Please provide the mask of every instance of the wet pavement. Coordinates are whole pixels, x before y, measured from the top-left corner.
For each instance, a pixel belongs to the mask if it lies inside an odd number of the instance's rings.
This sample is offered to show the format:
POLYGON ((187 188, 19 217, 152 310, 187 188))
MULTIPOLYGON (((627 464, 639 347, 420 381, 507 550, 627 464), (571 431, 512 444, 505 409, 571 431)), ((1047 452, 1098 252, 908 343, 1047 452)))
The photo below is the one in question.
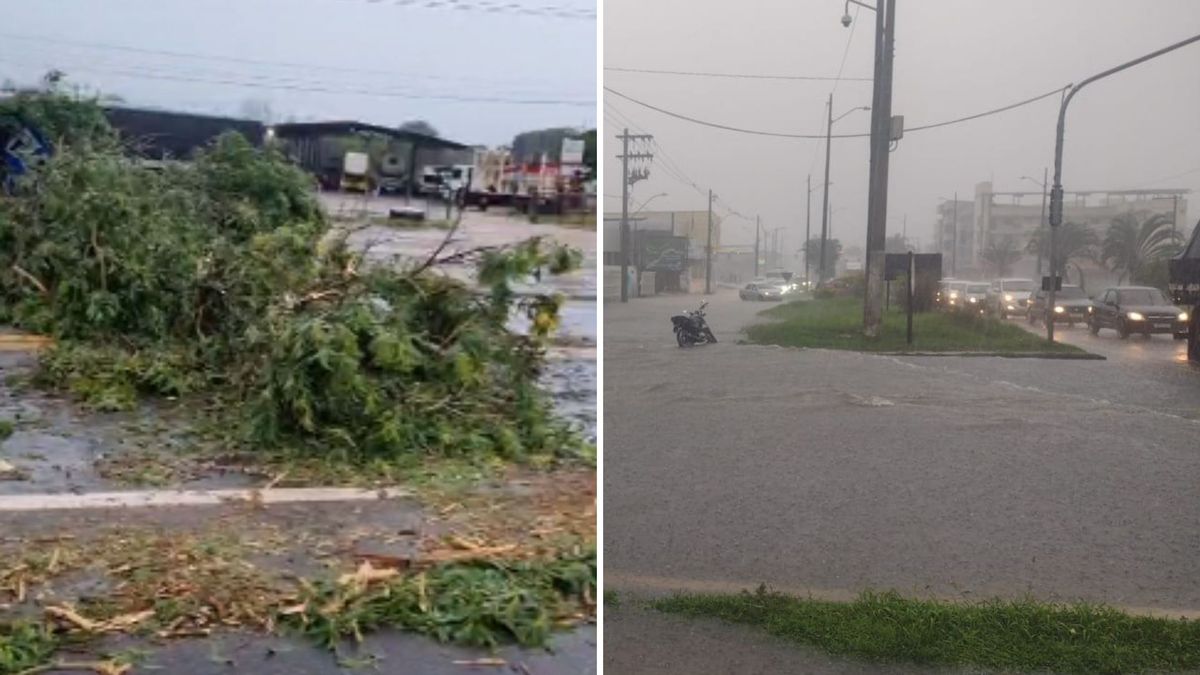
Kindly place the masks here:
POLYGON ((1025 597, 1064 600, 1083 599, 1123 606, 1200 610, 1200 374, 1159 349, 1158 341, 1131 346, 1137 356, 1100 361, 886 356, 735 344, 741 329, 766 307, 724 292, 712 297, 708 316, 721 344, 679 350, 670 331, 669 315, 698 304, 699 296, 660 297, 605 305, 605 587, 639 587, 667 591, 707 584, 751 589, 760 583, 797 593, 852 594, 867 588, 946 598, 1025 597))

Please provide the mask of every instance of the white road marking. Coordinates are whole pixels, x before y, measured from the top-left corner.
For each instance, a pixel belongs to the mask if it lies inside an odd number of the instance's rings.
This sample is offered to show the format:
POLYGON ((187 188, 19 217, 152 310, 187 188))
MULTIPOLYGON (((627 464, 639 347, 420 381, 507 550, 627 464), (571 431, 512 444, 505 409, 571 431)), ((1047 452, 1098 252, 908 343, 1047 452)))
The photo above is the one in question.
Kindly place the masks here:
POLYGON ((21 512, 63 510, 83 510, 113 508, 135 508, 177 506, 204 506, 243 502, 265 504, 372 501, 410 496, 409 492, 396 488, 368 490, 356 488, 323 488, 234 489, 109 492, 74 494, 48 494, 0 495, 0 512, 21 512))

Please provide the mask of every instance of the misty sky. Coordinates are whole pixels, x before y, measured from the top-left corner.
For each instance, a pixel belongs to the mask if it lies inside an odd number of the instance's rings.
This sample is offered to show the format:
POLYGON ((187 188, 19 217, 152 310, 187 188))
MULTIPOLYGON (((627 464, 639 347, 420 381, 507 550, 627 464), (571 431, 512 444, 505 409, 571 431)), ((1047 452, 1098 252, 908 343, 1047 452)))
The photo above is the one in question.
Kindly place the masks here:
MULTIPOLYGON (((893 110, 911 127, 974 114, 1044 93, 1200 32, 1200 0, 897 0, 893 110)), ((842 28, 843 0, 766 0, 742 3, 705 0, 606 0, 604 44, 606 66, 676 70, 834 76, 845 52, 844 77, 872 76, 874 13, 849 6, 856 30, 842 28)), ((1067 190, 1190 187, 1188 227, 1200 216, 1200 43, 1192 45, 1084 88, 1068 109, 1063 185, 1067 190)), ((911 133, 891 155, 888 234, 899 233, 906 213, 909 234, 929 246, 939 196, 973 199, 975 183, 992 179, 995 191, 1041 190, 1020 175, 1042 176, 1043 167, 1052 165, 1058 96, 1016 110, 954 126, 911 133)), ((616 155, 618 129, 628 121, 652 134, 686 176, 750 217, 761 213, 765 227, 789 226, 791 251, 803 241, 806 174, 820 185, 825 151, 821 141, 758 137, 697 126, 605 95, 606 157, 616 155)), ((604 85, 662 108, 727 125, 789 133, 824 134, 825 101, 833 82, 710 79, 607 71, 604 85)), ((834 236, 860 245, 864 242, 869 149, 866 139, 834 140, 831 172, 834 236)), ((651 179, 635 185, 636 199, 667 191, 649 209, 703 209, 707 199, 654 164, 651 179)), ((871 82, 843 81, 836 85, 834 116, 871 102, 871 82)), ((854 112, 834 125, 834 133, 868 132, 870 112, 854 112)), ((753 226, 727 218, 725 243, 753 242, 753 226)), ((605 193, 620 194, 619 164, 608 159, 605 193)), ((813 236, 820 232, 820 191, 813 192, 813 236)), ((620 199, 605 198, 606 210, 619 210, 620 199)))
MULTIPOLYGON (((344 0, 122 0, 114 3, 91 0, 0 0, 0 79, 28 85, 53 66, 66 72, 71 81, 124 97, 129 103, 237 115, 248 98, 268 101, 275 114, 303 119, 354 119, 392 126, 413 119, 427 119, 446 137, 466 143, 507 144, 517 132, 553 126, 595 125, 596 19, 573 19, 452 9, 446 5, 503 5, 491 0, 419 0, 344 0), (586 105, 467 102, 377 96, 346 91, 363 90, 417 94, 582 102, 586 105), (295 67, 182 57, 65 44, 61 40, 307 66, 295 67)), ((579 12, 595 12, 593 0, 519 0, 526 7, 556 6, 579 12)))

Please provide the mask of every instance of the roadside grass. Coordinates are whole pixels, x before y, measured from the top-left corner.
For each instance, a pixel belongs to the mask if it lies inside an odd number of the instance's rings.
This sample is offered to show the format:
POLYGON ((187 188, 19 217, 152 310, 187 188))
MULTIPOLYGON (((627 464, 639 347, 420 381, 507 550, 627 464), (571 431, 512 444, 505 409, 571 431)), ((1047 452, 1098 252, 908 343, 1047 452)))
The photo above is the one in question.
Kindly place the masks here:
POLYGON ((893 308, 886 312, 880 336, 870 340, 861 334, 862 304, 859 298, 836 298, 820 300, 802 300, 777 306, 759 313, 772 321, 749 326, 746 330, 750 343, 874 352, 911 351, 1016 353, 1044 352, 1065 353, 1082 353, 1081 348, 1061 343, 1048 344, 1045 340, 1016 326, 992 318, 937 312, 914 314, 914 343, 910 348, 906 343, 906 317, 901 309, 893 308))
POLYGON ((679 595, 653 601, 650 606, 660 611, 694 617, 707 617, 753 626, 783 639, 821 649, 828 653, 876 661, 907 662, 925 665, 962 666, 1025 672, 1097 673, 1123 673, 1153 671, 1189 671, 1200 668, 1200 621, 1132 616, 1104 606, 1084 604, 1059 605, 1026 600, 961 604, 904 598, 895 593, 865 593, 853 602, 833 602, 793 597, 759 588, 755 593, 679 595))

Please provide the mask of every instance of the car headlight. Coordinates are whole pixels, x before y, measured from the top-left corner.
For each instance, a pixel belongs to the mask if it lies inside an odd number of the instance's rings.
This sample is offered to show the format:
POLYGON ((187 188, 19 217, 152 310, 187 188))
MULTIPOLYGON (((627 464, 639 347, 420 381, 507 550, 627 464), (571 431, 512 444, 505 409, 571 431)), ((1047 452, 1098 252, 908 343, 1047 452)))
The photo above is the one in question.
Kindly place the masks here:
POLYGON ((977 302, 977 298, 971 297, 970 299, 969 297, 969 302, 973 304, 977 302))
POLYGON ((1189 315, 1185 312, 1181 312, 1178 316, 1178 320, 1181 322, 1187 322, 1189 318, 1189 315))
POLYGON ((1087 312, 1090 314, 1094 312, 1094 308, 1093 307, 1089 305, 1087 308, 1087 312))
POLYGON ((1014 296, 1011 294, 1006 294, 1005 293, 1004 298, 1006 302, 1011 302, 1014 300, 1014 296))
POLYGON ((1054 311, 1055 313, 1059 313, 1060 314, 1064 312, 1065 312, 1065 308, 1062 306, 1055 306, 1054 311))
POLYGON ((1136 312, 1130 312, 1127 314, 1127 318, 1132 321, 1140 321, 1144 320, 1144 316, 1140 313, 1136 312))
POLYGON ((1005 307, 1009 310, 1015 310, 1015 307, 1012 305, 1010 304, 1005 307))
POLYGON ((954 291, 950 293, 950 298, 953 299, 957 299, 958 297, 958 292, 954 291))

